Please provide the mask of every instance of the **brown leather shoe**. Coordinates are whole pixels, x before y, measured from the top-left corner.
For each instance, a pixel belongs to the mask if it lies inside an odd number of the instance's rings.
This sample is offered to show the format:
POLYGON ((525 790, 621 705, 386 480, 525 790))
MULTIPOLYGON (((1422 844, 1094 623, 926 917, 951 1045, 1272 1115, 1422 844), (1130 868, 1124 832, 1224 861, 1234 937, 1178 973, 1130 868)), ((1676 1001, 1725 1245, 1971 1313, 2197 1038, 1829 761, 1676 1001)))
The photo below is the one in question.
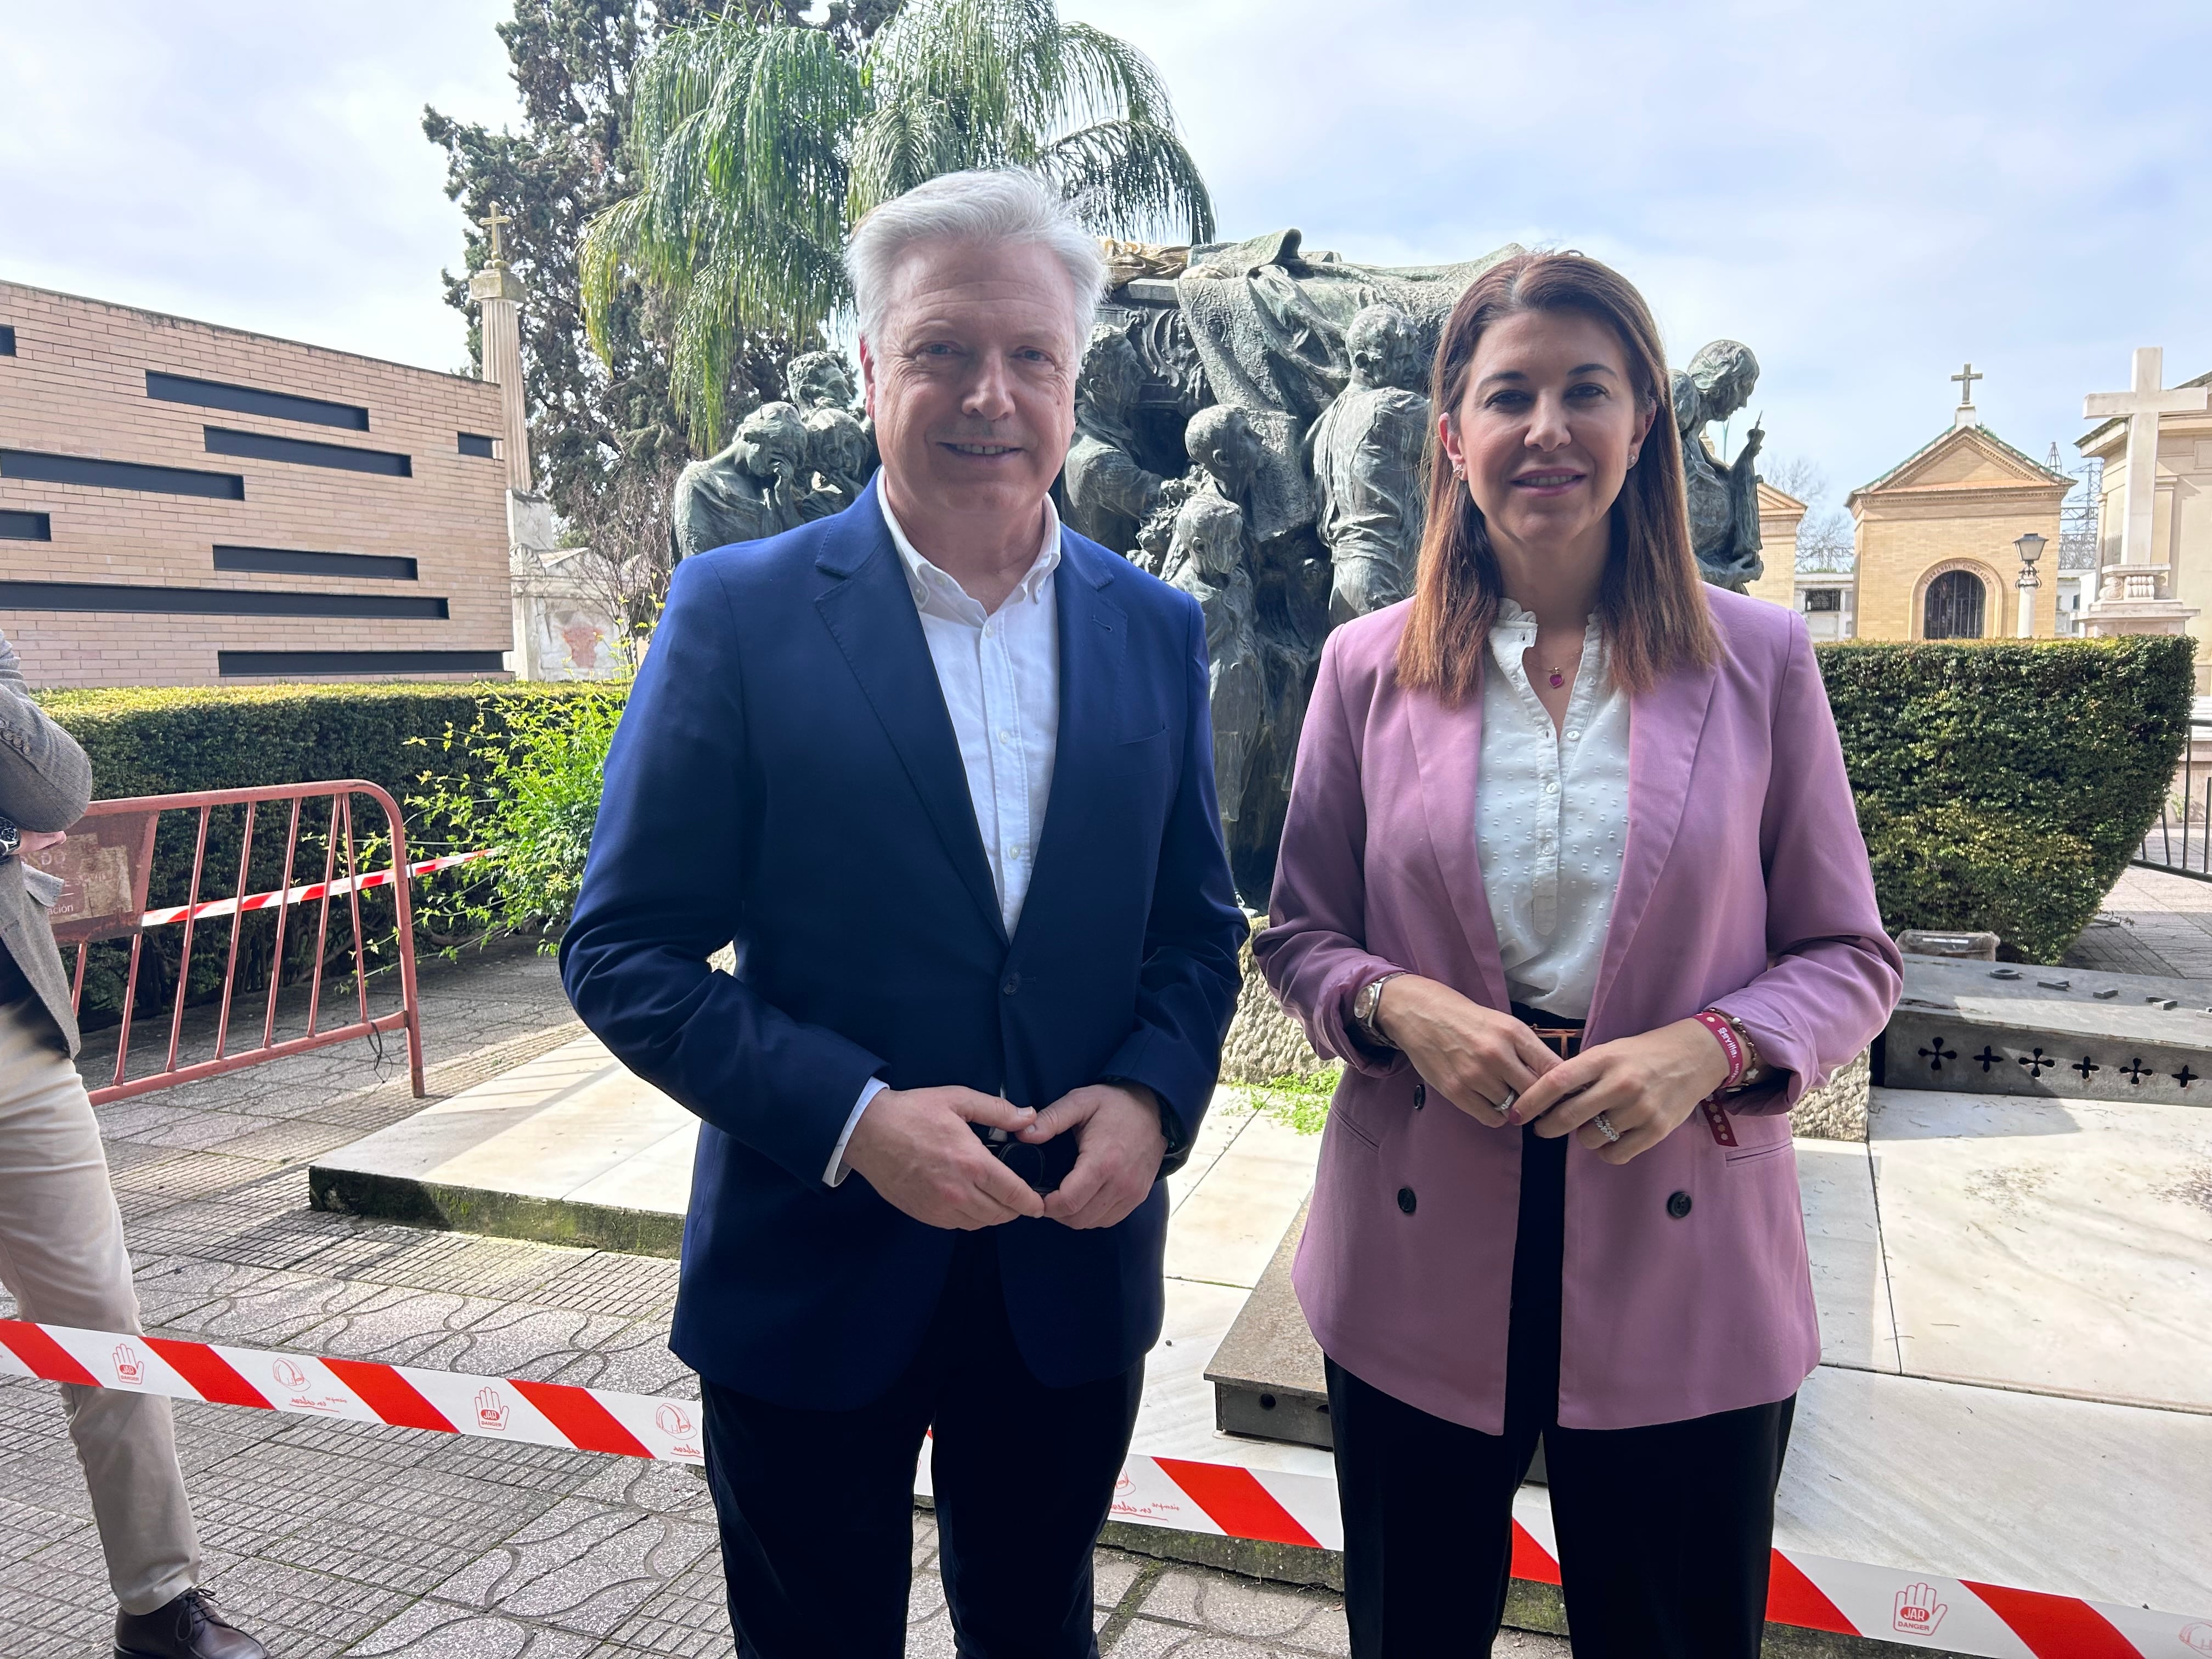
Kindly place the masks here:
POLYGON ((217 1613, 207 1591, 196 1586, 152 1613, 134 1615, 118 1611, 115 1626, 113 1659, 269 1659, 268 1650, 258 1641, 235 1628, 217 1613))

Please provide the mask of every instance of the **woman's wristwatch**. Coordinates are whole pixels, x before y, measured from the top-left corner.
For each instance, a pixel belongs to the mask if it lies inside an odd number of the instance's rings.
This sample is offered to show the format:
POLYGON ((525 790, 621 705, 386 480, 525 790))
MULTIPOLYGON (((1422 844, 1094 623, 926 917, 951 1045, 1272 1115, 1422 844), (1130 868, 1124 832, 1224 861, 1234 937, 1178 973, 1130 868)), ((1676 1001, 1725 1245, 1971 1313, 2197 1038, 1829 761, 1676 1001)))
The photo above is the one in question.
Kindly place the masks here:
POLYGON ((1383 988, 1393 979, 1406 975, 1401 972, 1391 972, 1383 975, 1366 984, 1355 995, 1352 1006, 1353 1023, 1362 1038, 1372 1047, 1391 1050, 1395 1047, 1382 1035, 1376 1022, 1383 988))

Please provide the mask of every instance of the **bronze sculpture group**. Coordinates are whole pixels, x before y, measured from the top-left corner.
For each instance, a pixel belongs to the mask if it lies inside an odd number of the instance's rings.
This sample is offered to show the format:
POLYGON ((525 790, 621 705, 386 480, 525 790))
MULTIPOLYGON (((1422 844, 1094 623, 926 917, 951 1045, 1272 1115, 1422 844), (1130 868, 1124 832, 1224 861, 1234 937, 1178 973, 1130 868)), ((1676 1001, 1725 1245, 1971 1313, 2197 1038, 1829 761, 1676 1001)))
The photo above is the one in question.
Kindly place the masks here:
MULTIPOLYGON (((1516 246, 1467 264, 1411 269, 1364 266, 1305 249, 1296 230, 1189 249, 1117 245, 1114 281, 1081 362, 1075 429, 1057 495, 1067 526, 1195 596, 1206 617, 1218 793, 1232 866, 1248 903, 1265 904, 1306 703, 1324 638, 1333 627, 1408 596, 1424 526, 1433 421, 1425 385, 1443 318, 1476 275, 1516 246)), ((842 359, 820 350, 793 360, 787 400, 754 410, 726 450, 684 470, 672 506, 673 556, 771 535, 849 506, 875 468, 875 445, 842 359)), ((1721 459, 1702 432, 1746 407, 1759 369, 1748 348, 1725 339, 1703 347, 1670 388, 1686 460, 1693 543, 1706 580, 1740 590, 1761 574, 1755 459, 1763 436, 1755 426, 1733 464, 1721 459)))

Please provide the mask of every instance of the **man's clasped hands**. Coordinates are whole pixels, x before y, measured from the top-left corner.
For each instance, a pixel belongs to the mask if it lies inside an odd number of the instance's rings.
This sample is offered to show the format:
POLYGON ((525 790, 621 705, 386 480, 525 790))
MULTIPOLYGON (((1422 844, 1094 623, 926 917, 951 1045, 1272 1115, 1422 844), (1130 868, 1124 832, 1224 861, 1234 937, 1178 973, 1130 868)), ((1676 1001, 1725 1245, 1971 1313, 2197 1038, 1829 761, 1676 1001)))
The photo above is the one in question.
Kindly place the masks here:
POLYGON ((1158 1098, 1143 1086, 1101 1084, 1076 1089, 1040 1111, 958 1085, 879 1091, 868 1104, 848 1143, 845 1162, 893 1206, 928 1225, 964 1231, 994 1226, 1020 1216, 1042 1217, 1078 1229, 1113 1227, 1137 1207, 1158 1178, 1166 1146, 1158 1098), (970 1126, 1005 1130, 1030 1146, 1041 1146, 1067 1132, 1079 1135, 1079 1157, 1056 1191, 1040 1194, 991 1152, 970 1126))

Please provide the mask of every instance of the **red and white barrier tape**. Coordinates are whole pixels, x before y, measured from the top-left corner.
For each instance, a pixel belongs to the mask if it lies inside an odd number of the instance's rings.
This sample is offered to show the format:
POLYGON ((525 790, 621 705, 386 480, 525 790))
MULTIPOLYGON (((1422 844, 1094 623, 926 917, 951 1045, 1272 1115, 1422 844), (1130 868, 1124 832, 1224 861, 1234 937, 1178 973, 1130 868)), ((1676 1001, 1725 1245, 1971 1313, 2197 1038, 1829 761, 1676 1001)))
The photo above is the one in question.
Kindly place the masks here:
MULTIPOLYGON (((0 1320, 0 1373, 198 1401, 694 1464, 704 1462, 697 1402, 580 1387, 0 1320)), ((1775 1549, 1767 1616, 1771 1622, 1990 1659, 2204 1659, 2212 1655, 2212 1620, 1775 1549)), ((1333 1478, 1133 1454, 1126 1461, 1112 1516, 1137 1525, 1309 1547, 1341 1548, 1342 1530, 1333 1478)), ((1555 1585, 1561 1581, 1547 1497, 1524 1488, 1515 1504, 1512 1576, 1555 1585)))
MULTIPOLYGON (((391 885, 396 878, 393 871, 386 870, 246 896, 146 911, 141 917, 141 926, 147 928, 179 923, 190 919, 195 921, 344 896, 391 885)), ((410 863, 406 871, 410 878, 489 857, 493 849, 481 849, 459 854, 442 856, 410 863)))

